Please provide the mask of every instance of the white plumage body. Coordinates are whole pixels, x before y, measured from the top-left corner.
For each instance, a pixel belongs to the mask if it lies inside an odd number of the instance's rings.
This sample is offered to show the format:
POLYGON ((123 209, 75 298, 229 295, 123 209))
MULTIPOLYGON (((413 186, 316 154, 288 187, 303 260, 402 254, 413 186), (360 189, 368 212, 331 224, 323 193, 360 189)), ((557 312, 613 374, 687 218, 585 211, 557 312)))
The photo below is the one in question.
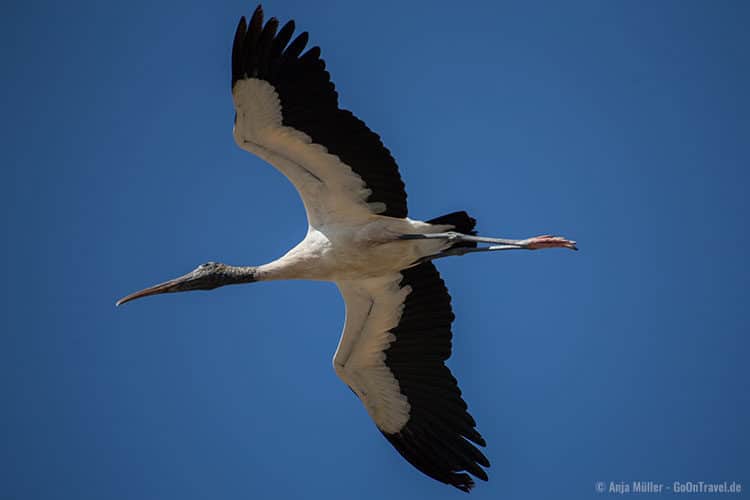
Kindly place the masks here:
POLYGON ((354 225, 344 223, 326 225, 319 228, 309 226, 306 237, 286 254, 275 261, 258 268, 259 278, 264 280, 285 279, 305 279, 338 282, 373 278, 400 271, 418 262, 421 258, 437 254, 448 246, 445 239, 398 240, 399 236, 406 234, 425 234, 445 231, 449 226, 432 225, 425 222, 372 215, 368 215, 366 224, 354 225))

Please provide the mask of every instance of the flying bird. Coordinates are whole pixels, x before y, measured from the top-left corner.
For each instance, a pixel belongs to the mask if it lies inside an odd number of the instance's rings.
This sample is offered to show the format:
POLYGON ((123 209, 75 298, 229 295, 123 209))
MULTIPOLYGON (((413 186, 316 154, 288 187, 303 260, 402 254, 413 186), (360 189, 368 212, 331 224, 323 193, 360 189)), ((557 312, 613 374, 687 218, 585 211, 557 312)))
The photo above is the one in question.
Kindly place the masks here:
POLYGON ((407 217, 407 195, 394 158, 375 133, 351 112, 338 107, 338 96, 317 46, 304 51, 309 39, 306 31, 293 38, 295 23, 289 20, 282 28, 274 17, 264 23, 263 9, 258 6, 248 22, 242 16, 233 39, 231 84, 235 113, 233 134, 237 144, 280 170, 298 190, 306 210, 308 230, 304 239, 281 258, 260 266, 236 266, 208 261, 185 275, 126 296, 117 305, 150 295, 196 290, 209 290, 226 285, 288 279, 324 280, 336 283, 346 303, 346 316, 343 332, 333 359, 334 371, 361 401, 378 429, 404 458, 427 476, 467 492, 475 485, 471 476, 487 481, 488 460, 478 447, 486 447, 451 372, 444 363, 451 356, 451 325, 454 318, 449 294, 432 260, 450 256, 515 249, 576 248, 575 242, 562 237, 546 235, 520 240, 480 237, 475 230, 475 220, 462 210, 425 221, 407 217))

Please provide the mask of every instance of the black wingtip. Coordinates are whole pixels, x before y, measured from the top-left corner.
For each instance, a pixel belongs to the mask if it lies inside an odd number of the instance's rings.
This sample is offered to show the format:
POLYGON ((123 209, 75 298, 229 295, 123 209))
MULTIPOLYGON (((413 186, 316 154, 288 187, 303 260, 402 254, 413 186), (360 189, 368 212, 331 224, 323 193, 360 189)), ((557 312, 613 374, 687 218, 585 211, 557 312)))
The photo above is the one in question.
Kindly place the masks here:
POLYGON ((475 483, 471 477, 467 474, 463 473, 461 474, 455 474, 450 483, 453 486, 466 493, 470 493, 471 490, 475 487, 475 483))
POLYGON ((247 29, 246 17, 242 16, 239 21, 235 33, 233 42, 231 59, 232 69, 232 79, 231 84, 233 88, 236 81, 242 77, 243 68, 242 61, 242 49, 247 29))
POLYGON ((259 4, 256 8, 251 17, 249 24, 249 31, 253 33, 257 33, 259 34, 262 28, 264 14, 263 10, 262 5, 259 4))

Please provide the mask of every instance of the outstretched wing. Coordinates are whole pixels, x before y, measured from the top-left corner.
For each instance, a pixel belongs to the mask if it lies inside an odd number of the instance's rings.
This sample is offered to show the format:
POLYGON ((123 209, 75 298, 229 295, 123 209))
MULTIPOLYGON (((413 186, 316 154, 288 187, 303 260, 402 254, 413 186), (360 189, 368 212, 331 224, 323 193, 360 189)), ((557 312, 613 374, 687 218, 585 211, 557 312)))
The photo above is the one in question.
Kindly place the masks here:
POLYGON ((316 46, 301 54, 308 41, 308 34, 304 31, 290 43, 294 30, 294 21, 289 21, 277 32, 279 22, 273 17, 263 24, 263 12, 259 5, 247 25, 244 16, 240 21, 235 35, 232 54, 232 91, 236 113, 234 136, 239 146, 266 160, 286 175, 300 193, 311 225, 361 220, 373 214, 402 218, 407 216, 406 195, 396 162, 375 133, 349 111, 339 109, 337 93, 316 46))
POLYGON ((334 358, 334 367, 338 375, 358 396, 379 429, 404 458, 428 476, 467 492, 475 483, 467 473, 486 481, 488 476, 481 466, 489 467, 489 461, 474 444, 485 447, 485 441, 475 429, 475 422, 468 412, 456 380, 444 363, 451 353, 451 324, 454 318, 447 289, 434 265, 428 262, 386 277, 338 283, 346 304, 346 320, 343 334, 334 358))

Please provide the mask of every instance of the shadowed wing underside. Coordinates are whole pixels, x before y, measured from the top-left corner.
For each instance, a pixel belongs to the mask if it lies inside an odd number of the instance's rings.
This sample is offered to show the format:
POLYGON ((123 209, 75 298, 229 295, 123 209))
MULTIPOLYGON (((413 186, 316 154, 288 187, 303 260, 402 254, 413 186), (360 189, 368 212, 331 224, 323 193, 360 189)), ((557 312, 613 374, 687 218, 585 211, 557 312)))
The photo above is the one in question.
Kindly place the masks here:
POLYGON ((428 476, 466 491, 475 484, 467 472, 485 481, 487 476, 481 466, 489 467, 489 461, 472 443, 485 447, 485 441, 475 429, 475 421, 468 412, 456 380, 443 362, 451 355, 451 324, 454 318, 448 292, 433 263, 426 263, 385 277, 338 284, 346 303, 346 323, 334 360, 335 371, 358 396, 382 433, 406 460, 428 476))
POLYGON ((279 31, 277 19, 271 18, 264 25, 262 8, 258 6, 248 24, 242 17, 237 29, 232 50, 232 90, 236 111, 235 138, 239 146, 266 160, 286 175, 301 194, 311 225, 362 220, 372 214, 402 218, 407 216, 406 195, 396 162, 375 133, 349 111, 339 109, 337 93, 316 46, 303 53, 309 36, 305 31, 291 41, 295 22, 289 21, 279 31))

